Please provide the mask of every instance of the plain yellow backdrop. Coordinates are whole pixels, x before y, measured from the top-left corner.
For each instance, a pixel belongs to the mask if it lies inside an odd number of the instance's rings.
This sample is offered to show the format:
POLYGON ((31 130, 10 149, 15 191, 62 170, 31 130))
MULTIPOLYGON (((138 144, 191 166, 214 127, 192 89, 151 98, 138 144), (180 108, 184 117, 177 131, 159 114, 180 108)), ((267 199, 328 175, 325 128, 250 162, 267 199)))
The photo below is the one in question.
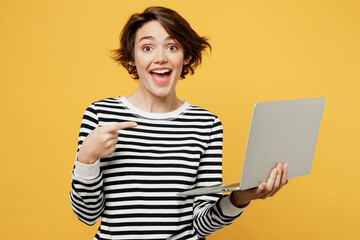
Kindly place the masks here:
POLYGON ((216 113, 224 124, 224 149, 223 166, 224 180, 240 179, 244 153, 252 110, 254 102, 326 96, 327 100, 317 143, 311 175, 289 180, 289 184, 273 198, 253 202, 239 219, 229 226, 210 236, 209 240, 230 239, 360 239, 359 149, 360 141, 360 99, 359 95, 360 65, 360 2, 356 0, 308 0, 290 1, 286 0, 158 1, 146 0, 126 1, 116 0, 92 1, 88 0, 28 1, 0 1, 0 44, 1 172, 0 176, 1 190, 0 219, 1 239, 34 239, 41 240, 74 239, 92 239, 99 225, 89 227, 77 220, 71 209, 68 196, 71 186, 71 175, 77 144, 77 137, 83 112, 90 103, 98 99, 131 94, 137 85, 124 70, 109 58, 108 50, 118 47, 118 35, 130 15, 152 5, 160 5, 176 9, 199 34, 209 37, 214 51, 205 57, 202 65, 193 76, 179 82, 177 91, 180 98, 216 113))

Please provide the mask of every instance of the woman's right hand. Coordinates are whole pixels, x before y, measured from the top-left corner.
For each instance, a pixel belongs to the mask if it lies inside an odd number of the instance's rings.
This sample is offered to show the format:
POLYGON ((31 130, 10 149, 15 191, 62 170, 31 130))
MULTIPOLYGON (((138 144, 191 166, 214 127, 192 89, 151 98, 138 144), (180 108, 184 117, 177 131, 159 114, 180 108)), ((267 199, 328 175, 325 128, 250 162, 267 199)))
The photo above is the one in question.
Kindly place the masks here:
POLYGON ((95 128, 84 140, 78 154, 77 159, 80 163, 88 164, 92 164, 96 162, 100 158, 104 158, 110 156, 114 152, 116 148, 116 144, 118 141, 118 131, 127 128, 136 127, 138 123, 134 122, 121 122, 112 124, 95 128))

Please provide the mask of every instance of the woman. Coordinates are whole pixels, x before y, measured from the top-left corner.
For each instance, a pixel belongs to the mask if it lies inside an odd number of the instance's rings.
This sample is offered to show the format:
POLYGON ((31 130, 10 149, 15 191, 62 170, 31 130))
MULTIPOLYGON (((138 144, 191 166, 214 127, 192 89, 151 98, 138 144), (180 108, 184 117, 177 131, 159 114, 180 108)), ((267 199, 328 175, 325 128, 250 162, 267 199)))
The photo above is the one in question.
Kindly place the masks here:
POLYGON ((178 79, 183 78, 200 64, 202 54, 210 45, 205 38, 199 36, 179 14, 172 10, 160 7, 150 7, 140 14, 133 14, 122 31, 119 50, 115 50, 114 59, 120 62, 134 78, 139 80, 138 89, 131 95, 100 100, 93 103, 85 111, 80 131, 78 149, 72 179, 72 189, 70 195, 72 207, 78 218, 87 224, 92 225, 101 217, 101 224, 94 239, 202 239, 206 236, 233 222, 253 199, 264 198, 274 195, 287 181, 287 165, 278 164, 273 170, 267 182, 260 184, 258 188, 244 191, 235 191, 228 195, 215 194, 193 197, 177 197, 179 192, 196 187, 215 185, 222 182, 222 125, 217 116, 206 110, 178 99, 175 90, 178 79))

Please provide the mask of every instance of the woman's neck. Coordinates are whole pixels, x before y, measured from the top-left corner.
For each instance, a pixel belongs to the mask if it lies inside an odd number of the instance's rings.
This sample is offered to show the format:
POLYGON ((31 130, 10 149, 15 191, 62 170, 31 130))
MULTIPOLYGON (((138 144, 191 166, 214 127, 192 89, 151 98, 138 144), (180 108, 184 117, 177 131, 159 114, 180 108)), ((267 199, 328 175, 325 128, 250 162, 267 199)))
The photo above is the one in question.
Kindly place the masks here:
POLYGON ((145 93, 138 88, 134 93, 126 97, 126 98, 131 104, 140 109, 147 112, 156 113, 164 113, 173 111, 179 108, 183 103, 182 101, 177 98, 176 93, 162 97, 155 96, 150 93, 145 93))

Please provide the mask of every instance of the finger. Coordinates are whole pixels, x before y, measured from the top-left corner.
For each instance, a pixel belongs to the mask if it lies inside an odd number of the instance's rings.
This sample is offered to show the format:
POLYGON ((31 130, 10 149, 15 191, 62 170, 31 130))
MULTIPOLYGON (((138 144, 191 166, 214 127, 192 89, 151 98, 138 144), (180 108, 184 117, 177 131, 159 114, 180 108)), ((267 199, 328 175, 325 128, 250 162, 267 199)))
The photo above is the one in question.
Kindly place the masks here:
POLYGON ((277 190, 273 192, 271 196, 273 196, 281 189, 282 189, 283 186, 287 184, 288 181, 287 180, 285 184, 280 186, 277 190))
POLYGON ((118 143, 118 138, 113 138, 115 139, 112 139, 111 145, 116 145, 117 141, 118 143))
POLYGON ((277 192, 277 190, 280 186, 281 179, 282 175, 282 164, 278 163, 276 166, 277 172, 276 178, 274 183, 273 188, 270 194, 271 197, 276 190, 277 192))
POLYGON ((105 136, 104 134, 102 139, 106 145, 107 146, 109 146, 112 142, 116 140, 117 141, 118 141, 118 137, 119 133, 117 132, 112 132, 108 133, 105 133, 105 136))
POLYGON ((272 191, 274 184, 276 179, 277 173, 278 172, 276 168, 274 168, 271 173, 269 178, 268 179, 266 184, 265 191, 266 194, 272 191))
POLYGON ((116 131, 114 132, 109 133, 111 134, 109 138, 110 139, 118 139, 119 133, 116 131))
POLYGON ((120 123, 116 123, 104 126, 103 129, 108 132, 118 132, 116 131, 121 130, 127 128, 136 127, 137 125, 137 123, 135 122, 118 122, 120 123))
POLYGON ((104 143, 104 148, 107 149, 112 148, 114 145, 115 147, 118 141, 118 138, 113 138, 111 139, 110 139, 104 143))
POLYGON ((266 186, 266 184, 267 183, 263 182, 260 184, 259 185, 255 192, 256 195, 261 195, 261 194, 264 190, 266 186))
POLYGON ((285 185, 287 183, 288 171, 288 167, 287 163, 284 163, 283 166, 283 172, 281 181, 281 185, 285 185))
POLYGON ((109 156, 113 153, 115 152, 116 148, 115 144, 114 146, 113 144, 109 149, 109 154, 110 152, 109 156))
POLYGON ((282 187, 288 183, 287 174, 288 176, 288 168, 287 163, 284 163, 282 167, 282 174, 280 186, 276 191, 275 190, 273 194, 272 192, 272 196, 276 194, 282 187))
POLYGON ((272 191, 269 194, 269 196, 273 196, 278 190, 278 189, 282 187, 281 186, 282 172, 283 172, 282 169, 283 168, 282 164, 278 163, 276 167, 277 171, 277 175, 274 183, 272 191))

